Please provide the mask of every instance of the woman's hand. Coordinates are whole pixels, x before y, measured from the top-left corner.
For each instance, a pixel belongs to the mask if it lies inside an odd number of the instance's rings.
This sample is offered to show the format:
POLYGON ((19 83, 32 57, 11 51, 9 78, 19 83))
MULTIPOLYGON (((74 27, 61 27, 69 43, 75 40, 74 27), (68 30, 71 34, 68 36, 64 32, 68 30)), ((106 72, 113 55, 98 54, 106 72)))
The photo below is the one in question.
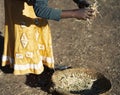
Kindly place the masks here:
POLYGON ((82 8, 84 9, 79 9, 75 11, 75 18, 83 20, 91 19, 93 16, 93 12, 95 12, 91 9, 82 8))

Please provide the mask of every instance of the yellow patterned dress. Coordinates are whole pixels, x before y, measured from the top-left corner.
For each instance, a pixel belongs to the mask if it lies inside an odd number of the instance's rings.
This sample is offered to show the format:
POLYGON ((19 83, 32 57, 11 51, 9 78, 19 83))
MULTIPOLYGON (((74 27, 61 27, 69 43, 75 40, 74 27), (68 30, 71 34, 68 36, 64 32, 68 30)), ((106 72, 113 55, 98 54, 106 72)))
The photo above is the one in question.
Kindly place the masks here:
POLYGON ((39 18, 37 18, 34 12, 33 7, 29 5, 23 0, 5 0, 6 22, 5 29, 4 38, 4 51, 2 59, 2 66, 9 65, 13 66, 15 75, 21 75, 31 73, 35 74, 39 74, 43 72, 44 68, 44 64, 45 65, 50 68, 54 68, 54 61, 52 48, 51 37, 51 33, 47 20, 39 18))

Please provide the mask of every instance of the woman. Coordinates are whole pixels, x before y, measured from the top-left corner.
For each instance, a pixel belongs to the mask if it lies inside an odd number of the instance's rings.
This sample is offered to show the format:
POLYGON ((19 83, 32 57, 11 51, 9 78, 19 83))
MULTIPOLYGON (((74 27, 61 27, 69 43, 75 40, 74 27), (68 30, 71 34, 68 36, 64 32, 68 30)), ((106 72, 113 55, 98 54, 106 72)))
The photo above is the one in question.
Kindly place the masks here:
POLYGON ((27 0, 5 0, 5 17, 6 19, 5 24, 6 24, 5 28, 5 32, 4 37, 5 37, 4 42, 4 51, 2 59, 2 66, 10 65, 10 66, 14 68, 14 74, 17 75, 29 74, 30 73, 36 74, 40 74, 43 72, 44 68, 44 66, 46 66, 52 69, 54 68, 54 60, 53 56, 51 34, 47 19, 59 21, 60 19, 67 18, 74 18, 86 20, 87 18, 91 18, 92 14, 93 11, 89 9, 83 9, 65 10, 55 9, 48 7, 48 0, 28 0, 28 2, 25 1, 27 0))

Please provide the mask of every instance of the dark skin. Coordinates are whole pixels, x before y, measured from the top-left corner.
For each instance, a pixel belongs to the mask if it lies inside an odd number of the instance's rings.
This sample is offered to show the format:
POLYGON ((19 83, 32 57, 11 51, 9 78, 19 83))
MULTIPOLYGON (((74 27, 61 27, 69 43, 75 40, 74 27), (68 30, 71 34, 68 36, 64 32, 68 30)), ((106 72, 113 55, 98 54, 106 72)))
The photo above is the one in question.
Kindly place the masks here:
POLYGON ((95 12, 91 9, 86 8, 90 6, 90 5, 88 1, 84 0, 73 0, 77 5, 79 8, 80 9, 67 10, 63 10, 61 16, 61 18, 75 18, 83 20, 91 19, 93 16, 93 12, 95 12))
POLYGON ((91 19, 93 16, 93 14, 91 13, 95 12, 91 9, 83 8, 79 9, 67 10, 63 10, 61 14, 61 18, 74 18, 78 19, 83 20, 91 19))

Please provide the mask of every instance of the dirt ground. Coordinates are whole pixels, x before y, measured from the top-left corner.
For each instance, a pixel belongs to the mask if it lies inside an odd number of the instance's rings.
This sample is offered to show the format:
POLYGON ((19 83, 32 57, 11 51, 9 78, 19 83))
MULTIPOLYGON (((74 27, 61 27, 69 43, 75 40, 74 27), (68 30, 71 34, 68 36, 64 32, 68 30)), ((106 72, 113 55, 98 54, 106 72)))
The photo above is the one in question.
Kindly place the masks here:
MULTIPOLYGON (((77 21, 76 19, 70 19, 62 20, 58 22, 54 21, 49 21, 50 26, 51 26, 53 41, 53 47, 54 51, 55 63, 57 65, 69 65, 73 67, 78 67, 91 68, 95 69, 105 75, 111 82, 112 86, 107 95, 120 95, 120 69, 119 71, 120 65, 120 1, 118 0, 98 0, 99 6, 99 14, 96 18, 91 25, 89 25, 85 22, 81 21, 77 21)), ((32 75, 16 76, 11 73, 12 70, 11 70, 6 67, 1 67, 0 80, 0 95, 51 95, 48 91, 48 85, 50 81, 50 78, 49 73, 44 72, 43 74, 39 75, 32 75)), ((63 9, 76 8, 77 6, 70 0, 49 0, 50 6, 63 9)), ((4 38, 0 37, 0 41, 1 45, 0 51, 2 54, 2 47, 3 39, 4 38)))

